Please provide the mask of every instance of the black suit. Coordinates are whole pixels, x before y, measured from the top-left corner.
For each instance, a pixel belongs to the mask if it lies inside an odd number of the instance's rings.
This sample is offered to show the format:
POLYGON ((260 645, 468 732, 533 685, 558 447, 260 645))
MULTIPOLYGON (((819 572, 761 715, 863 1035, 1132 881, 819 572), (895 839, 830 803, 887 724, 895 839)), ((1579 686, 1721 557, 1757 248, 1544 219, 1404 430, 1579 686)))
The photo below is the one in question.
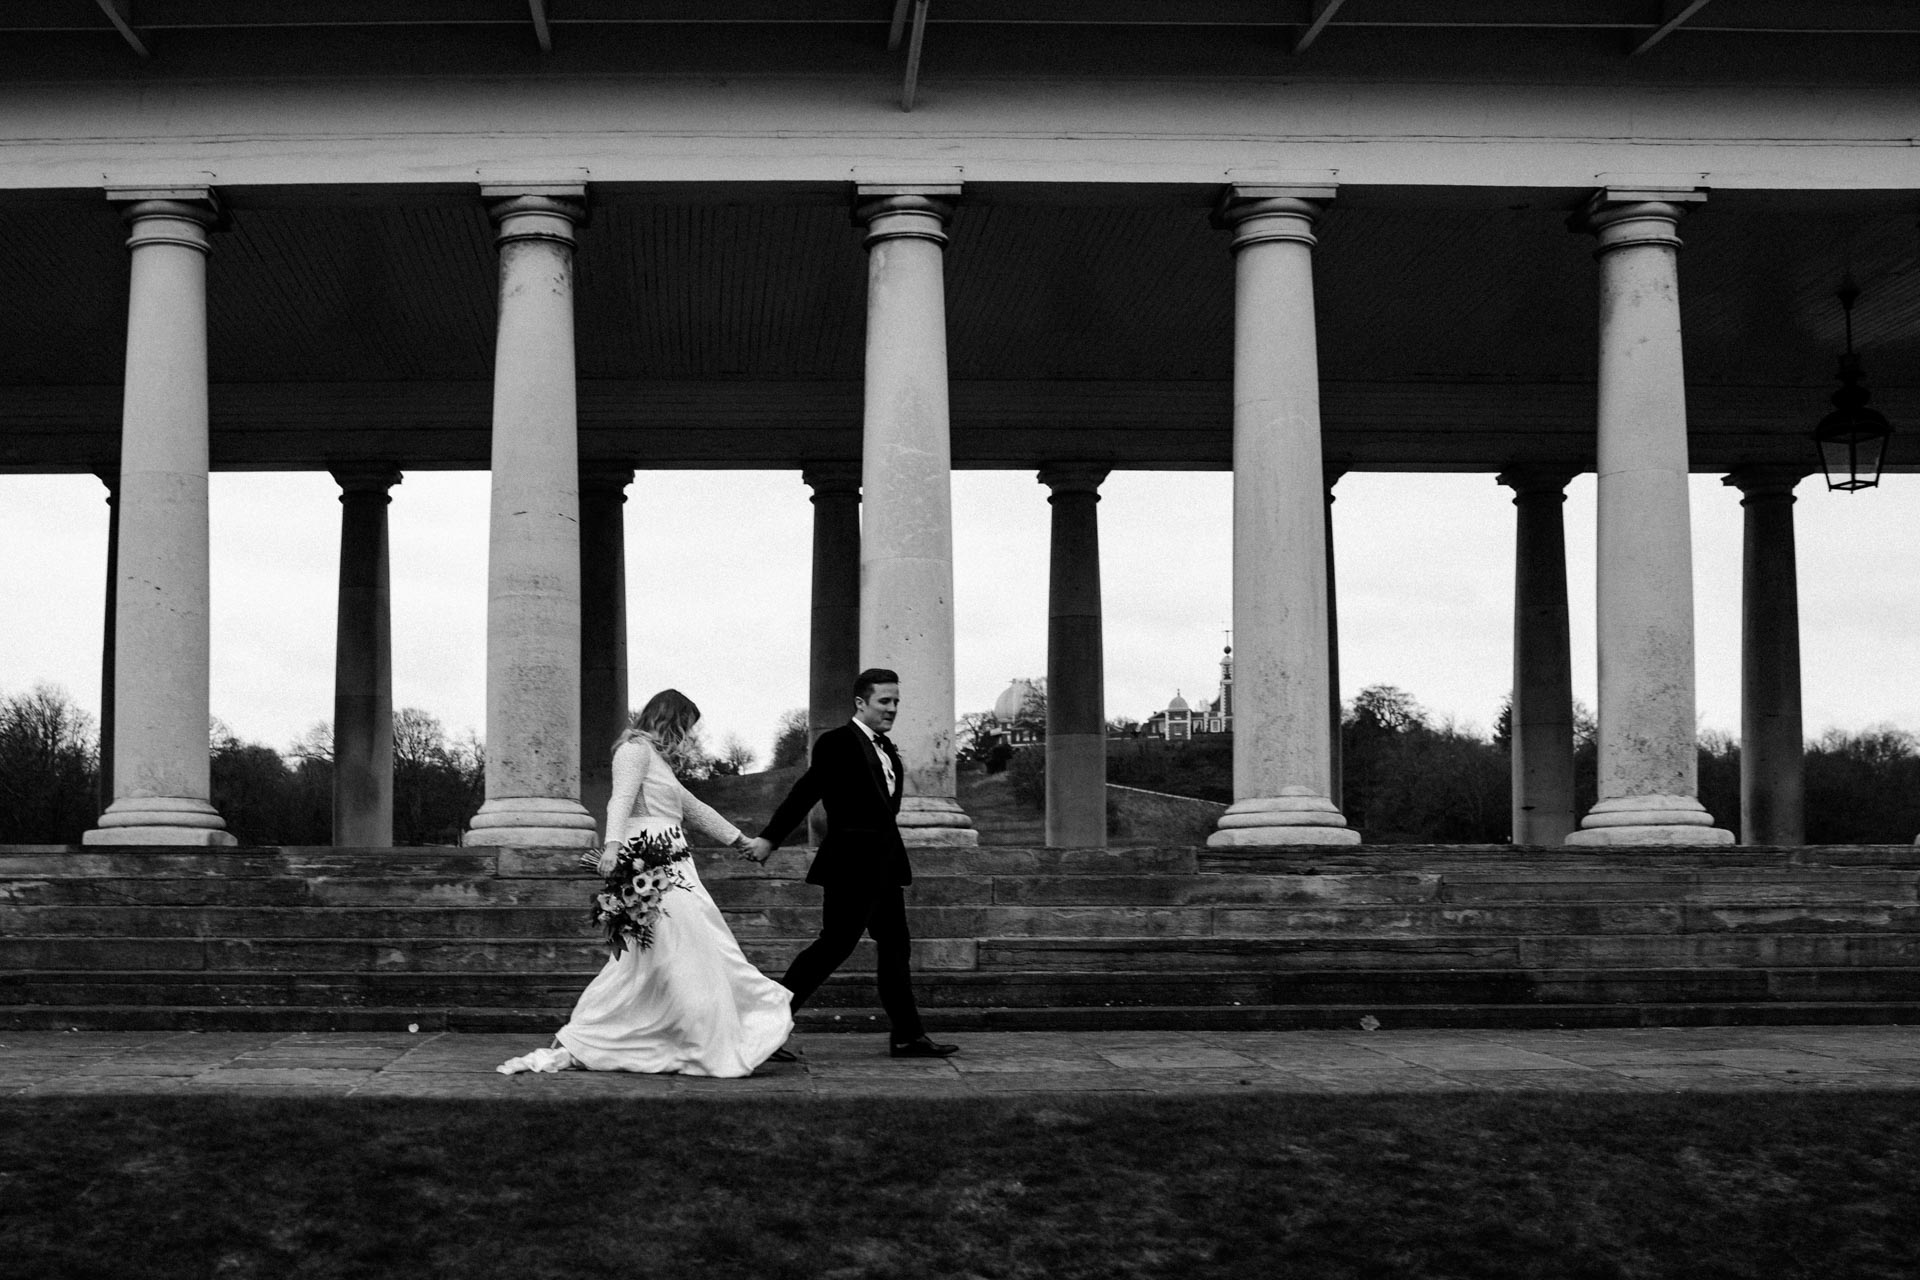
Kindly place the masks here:
POLYGON ((825 804, 828 829, 805 879, 823 887, 823 928, 818 938, 795 958, 781 982, 793 993, 792 1007, 798 1009, 828 976, 851 955, 863 933, 870 933, 876 943, 879 996, 892 1024, 892 1038, 898 1044, 924 1034, 910 984, 910 937, 905 914, 903 889, 913 878, 897 822, 905 770, 888 742, 894 781, 888 788, 877 748, 860 726, 850 723, 822 734, 813 749, 808 771, 798 780, 760 835, 777 846, 805 817, 816 802, 825 804))

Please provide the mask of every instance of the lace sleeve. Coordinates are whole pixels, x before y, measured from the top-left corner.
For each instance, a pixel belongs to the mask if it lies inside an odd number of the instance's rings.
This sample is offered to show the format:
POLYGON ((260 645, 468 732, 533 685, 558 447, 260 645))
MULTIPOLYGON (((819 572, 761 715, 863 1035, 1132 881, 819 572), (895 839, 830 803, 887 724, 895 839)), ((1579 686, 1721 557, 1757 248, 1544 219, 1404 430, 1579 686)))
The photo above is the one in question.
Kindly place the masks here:
POLYGON ((682 806, 683 824, 729 846, 736 844, 742 839, 742 832, 710 806, 686 789, 676 778, 675 785, 679 787, 682 806))
POLYGON ((624 841, 639 797, 645 770, 647 749, 639 742, 630 742, 620 746, 613 757, 611 791, 606 818, 606 841, 613 842, 624 841))

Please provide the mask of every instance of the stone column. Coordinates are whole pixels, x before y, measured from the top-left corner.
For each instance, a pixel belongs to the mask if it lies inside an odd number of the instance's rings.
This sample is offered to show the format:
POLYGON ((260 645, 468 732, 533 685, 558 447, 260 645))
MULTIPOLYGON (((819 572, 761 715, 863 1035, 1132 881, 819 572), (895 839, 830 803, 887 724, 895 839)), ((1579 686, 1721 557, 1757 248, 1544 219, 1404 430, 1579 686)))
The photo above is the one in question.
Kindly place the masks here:
POLYGON ((469 845, 586 846, 596 839, 595 821, 580 802, 581 617, 577 426, 572 290, 574 226, 585 218, 582 187, 485 188, 500 253, 498 322, 493 409, 487 656, 486 798, 465 839, 469 845))
POLYGON ((389 489, 401 480, 400 472, 388 464, 335 469, 332 474, 341 487, 342 514, 338 595, 333 744, 333 842, 336 847, 385 848, 393 845, 393 727, 388 519, 389 489))
POLYGON ((1103 629, 1097 505, 1106 467, 1049 463, 1037 476, 1052 492, 1047 673, 1046 803, 1045 833, 1047 846, 1104 848, 1107 844, 1103 629))
POLYGON ((114 697, 119 525, 119 476, 117 470, 96 473, 107 488, 107 503, 109 510, 104 601, 97 781, 97 807, 104 811, 113 801, 113 746, 115 719, 114 697))
MULTIPOLYGON (((856 463, 824 463, 803 470, 803 480, 812 489, 813 521, 809 671, 808 746, 827 730, 845 724, 853 712, 852 686, 860 667, 861 532, 860 511, 860 466, 856 463)), ((810 821, 810 836, 816 845, 825 834, 824 812, 817 806, 810 821)))
POLYGON ((1329 798, 1337 809, 1343 806, 1343 743, 1342 738, 1343 708, 1340 692, 1339 639, 1337 601, 1338 597, 1333 520, 1334 486, 1345 473, 1344 469, 1329 466, 1324 469, 1326 514, 1325 519, 1330 742, 1329 759, 1329 798))
POLYGON ((116 586, 113 801, 82 840, 89 845, 229 845, 236 842, 209 801, 209 443, 206 294, 209 229, 217 217, 211 191, 201 188, 108 193, 126 206, 131 264, 120 474, 119 548, 116 586))
POLYGON ((626 727, 629 711, 624 509, 634 470, 617 465, 589 464, 579 468, 580 511, 581 661, 581 802, 596 824, 597 836, 604 838, 606 812, 612 791, 611 768, 613 744, 626 727))
POLYGON ((1573 705, 1563 508, 1570 472, 1520 467, 1497 476, 1497 482, 1513 489, 1516 517, 1511 714, 1512 844, 1523 846, 1561 846, 1576 828, 1573 761, 1573 705))
POLYGON ((1576 222, 1598 238, 1600 293, 1597 448, 1598 532, 1599 800, 1567 842, 1576 845, 1699 845, 1732 843, 1732 833, 1715 827, 1697 798, 1693 609, 1688 482, 1688 447, 1677 280, 1677 223, 1699 192, 1599 192, 1576 222))
POLYGON ((1234 389, 1234 521, 1233 612, 1236 700, 1233 803, 1208 842, 1215 846, 1332 845, 1359 842, 1331 798, 1330 685, 1325 482, 1322 463, 1311 254, 1313 225, 1334 189, 1328 188, 1236 187, 1223 207, 1219 221, 1232 230, 1236 265, 1234 389))
POLYGON ((1744 512, 1742 636, 1741 844, 1795 847, 1804 843, 1804 761, 1793 489, 1806 473, 1802 467, 1754 466, 1734 470, 1723 482, 1741 490, 1744 512))
POLYGON ((959 186, 880 186, 861 184, 855 218, 864 228, 869 255, 863 439, 863 497, 865 509, 861 544, 860 665, 893 669, 901 675, 902 708, 893 733, 907 772, 900 826, 908 844, 975 844, 978 837, 956 799, 953 588, 949 418, 942 252, 947 240, 945 229, 959 186))

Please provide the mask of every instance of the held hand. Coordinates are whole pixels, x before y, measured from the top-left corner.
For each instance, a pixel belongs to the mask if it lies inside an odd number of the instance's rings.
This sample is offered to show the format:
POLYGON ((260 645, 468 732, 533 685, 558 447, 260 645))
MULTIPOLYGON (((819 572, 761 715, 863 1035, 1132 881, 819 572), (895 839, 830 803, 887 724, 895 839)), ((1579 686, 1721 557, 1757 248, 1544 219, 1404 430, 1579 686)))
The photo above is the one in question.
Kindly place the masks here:
POLYGON ((758 864, 763 864, 771 857, 773 850, 773 844, 763 837, 757 837, 749 841, 742 855, 758 864))

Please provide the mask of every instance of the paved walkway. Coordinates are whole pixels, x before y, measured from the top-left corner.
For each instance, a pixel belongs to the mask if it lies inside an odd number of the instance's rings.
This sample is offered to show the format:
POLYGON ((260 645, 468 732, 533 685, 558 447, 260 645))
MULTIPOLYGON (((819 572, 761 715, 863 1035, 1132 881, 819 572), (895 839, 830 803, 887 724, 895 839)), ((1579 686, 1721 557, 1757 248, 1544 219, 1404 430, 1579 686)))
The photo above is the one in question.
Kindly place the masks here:
POLYGON ((1312 1093, 1489 1090, 1610 1091, 1869 1089, 1920 1090, 1920 1027, 1802 1027, 1537 1031, 1452 1030, 1253 1033, 1008 1033, 961 1036, 962 1054, 939 1062, 892 1061, 880 1036, 813 1034, 796 1039, 802 1062, 770 1065, 750 1079, 733 1081, 572 1071, 555 1075, 499 1076, 495 1065, 540 1044, 528 1036, 384 1033, 0 1032, 0 1096, 265 1094, 548 1099, 623 1094, 735 1099, 769 1095, 942 1097, 1031 1092, 1189 1093, 1254 1091, 1312 1093))

